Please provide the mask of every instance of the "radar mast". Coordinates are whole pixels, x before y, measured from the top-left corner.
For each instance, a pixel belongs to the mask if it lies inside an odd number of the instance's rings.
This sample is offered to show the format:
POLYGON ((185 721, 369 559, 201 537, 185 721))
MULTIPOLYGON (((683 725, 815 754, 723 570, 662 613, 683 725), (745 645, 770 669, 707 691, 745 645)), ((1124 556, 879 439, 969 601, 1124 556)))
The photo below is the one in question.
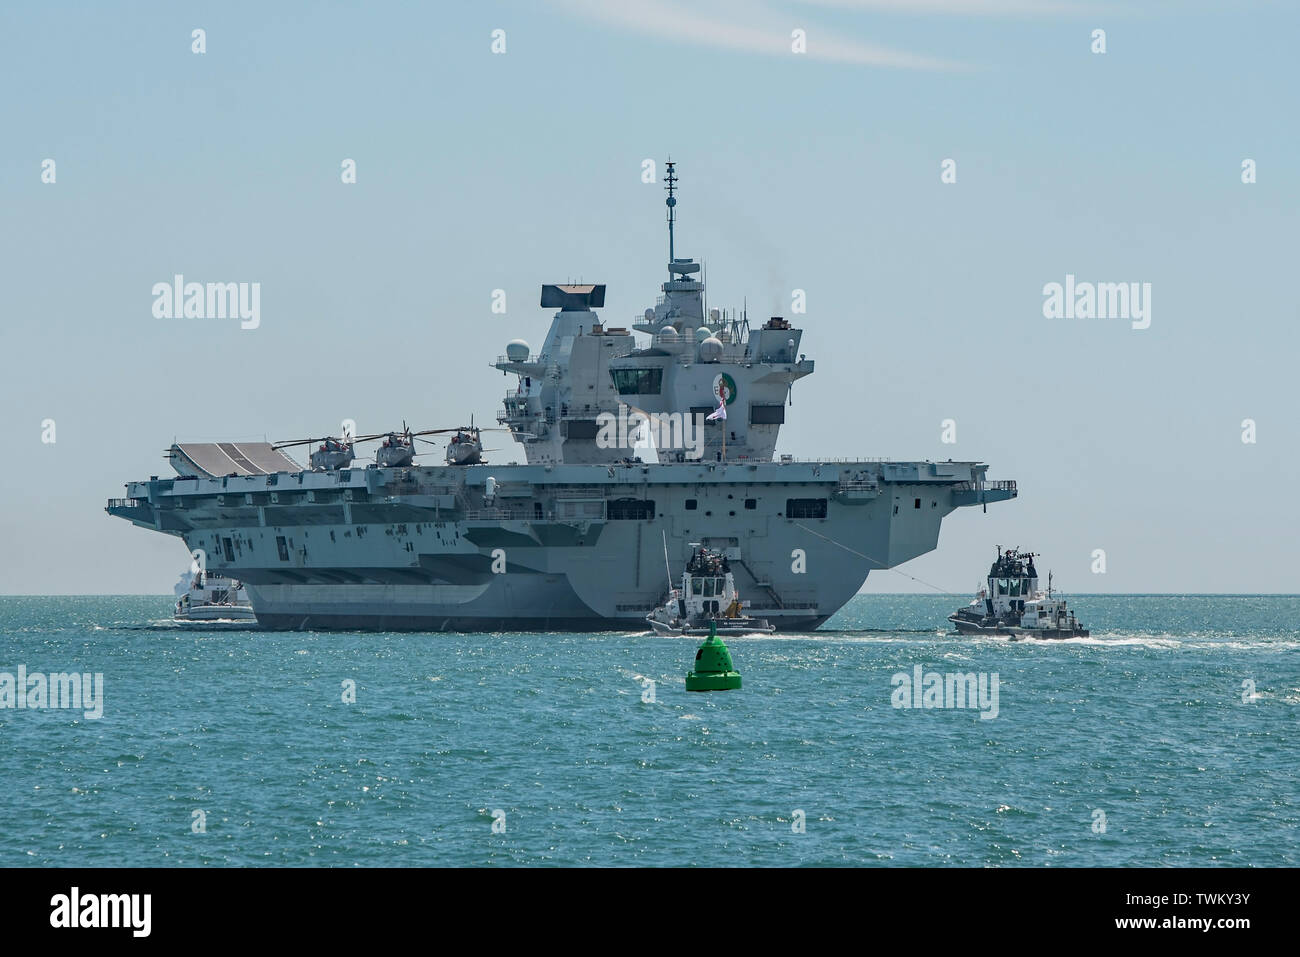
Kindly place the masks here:
POLYGON ((675 173, 675 163, 669 159, 666 163, 667 170, 665 178, 668 195, 666 200, 669 243, 669 263, 674 263, 674 232, 676 199, 674 193, 677 180, 675 173))

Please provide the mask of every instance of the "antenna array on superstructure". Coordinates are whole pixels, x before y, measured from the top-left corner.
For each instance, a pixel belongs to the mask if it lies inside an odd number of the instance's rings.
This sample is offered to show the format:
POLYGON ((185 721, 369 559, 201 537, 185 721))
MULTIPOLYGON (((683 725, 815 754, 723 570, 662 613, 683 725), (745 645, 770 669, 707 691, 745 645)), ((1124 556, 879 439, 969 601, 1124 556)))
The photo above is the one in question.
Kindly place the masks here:
POLYGON ((674 259, 674 229, 676 200, 674 194, 677 178, 675 174, 675 163, 669 159, 666 163, 667 171, 665 177, 666 184, 665 188, 669 194, 666 200, 669 238, 669 260, 670 266, 674 259))

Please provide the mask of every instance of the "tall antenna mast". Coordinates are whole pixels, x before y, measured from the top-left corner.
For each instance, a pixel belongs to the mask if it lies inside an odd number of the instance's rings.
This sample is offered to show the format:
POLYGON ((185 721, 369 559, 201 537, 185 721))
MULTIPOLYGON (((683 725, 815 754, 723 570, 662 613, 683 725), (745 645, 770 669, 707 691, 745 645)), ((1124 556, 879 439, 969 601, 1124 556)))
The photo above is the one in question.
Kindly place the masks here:
POLYGON ((666 200, 669 241, 669 263, 673 262, 674 254, 673 230, 674 230, 676 200, 674 194, 677 178, 675 174, 675 163, 669 159, 666 163, 667 170, 665 180, 667 184, 665 188, 669 194, 666 200))

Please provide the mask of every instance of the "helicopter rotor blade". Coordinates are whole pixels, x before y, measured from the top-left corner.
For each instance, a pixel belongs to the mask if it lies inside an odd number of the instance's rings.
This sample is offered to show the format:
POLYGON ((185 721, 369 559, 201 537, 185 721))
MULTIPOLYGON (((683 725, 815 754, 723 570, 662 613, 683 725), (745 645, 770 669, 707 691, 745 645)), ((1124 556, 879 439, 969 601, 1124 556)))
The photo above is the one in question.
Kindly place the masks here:
POLYGON ((340 440, 328 436, 317 438, 309 438, 273 444, 273 448, 278 449, 291 447, 310 444, 318 442, 337 441, 340 440))

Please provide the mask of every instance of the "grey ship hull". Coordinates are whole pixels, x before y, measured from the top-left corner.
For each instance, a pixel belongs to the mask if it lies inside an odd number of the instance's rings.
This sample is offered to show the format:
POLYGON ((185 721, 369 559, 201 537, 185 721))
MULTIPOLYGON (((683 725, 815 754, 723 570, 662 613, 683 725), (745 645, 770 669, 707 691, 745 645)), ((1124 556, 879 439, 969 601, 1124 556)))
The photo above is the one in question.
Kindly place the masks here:
POLYGON ((1026 628, 1005 622, 994 622, 985 624, 952 614, 948 619, 955 627, 958 633, 964 635, 989 635, 1005 637, 1026 637, 1040 639, 1065 639, 1077 637, 1089 637, 1089 630, 1082 628, 1026 628))
MULTIPOLYGON (((583 605, 571 588, 564 604, 557 603, 555 586, 539 583, 515 583, 509 588, 489 588, 481 596, 462 603, 438 599, 436 586, 390 586, 386 589, 338 594, 336 586, 271 586, 261 599, 265 610, 256 616, 260 626, 274 630, 341 630, 502 632, 521 631, 536 632, 651 631, 644 615, 602 617, 583 605), (539 609, 551 609, 549 614, 539 614, 539 609)), ((790 617, 782 622, 783 631, 811 630, 823 623, 828 616, 790 617)))
POLYGON ((871 571, 894 566, 936 548, 942 518, 957 508, 1015 497, 1014 483, 984 483, 984 466, 976 463, 700 463, 612 465, 518 465, 362 470, 153 480, 128 484, 128 498, 109 501, 108 513, 180 538, 192 549, 203 549, 209 570, 244 581, 260 625, 274 629, 535 631, 646 630, 645 613, 664 599, 669 586, 664 547, 677 575, 694 542, 739 552, 732 564, 738 589, 752 612, 782 631, 804 631, 821 625, 856 593, 871 571))

